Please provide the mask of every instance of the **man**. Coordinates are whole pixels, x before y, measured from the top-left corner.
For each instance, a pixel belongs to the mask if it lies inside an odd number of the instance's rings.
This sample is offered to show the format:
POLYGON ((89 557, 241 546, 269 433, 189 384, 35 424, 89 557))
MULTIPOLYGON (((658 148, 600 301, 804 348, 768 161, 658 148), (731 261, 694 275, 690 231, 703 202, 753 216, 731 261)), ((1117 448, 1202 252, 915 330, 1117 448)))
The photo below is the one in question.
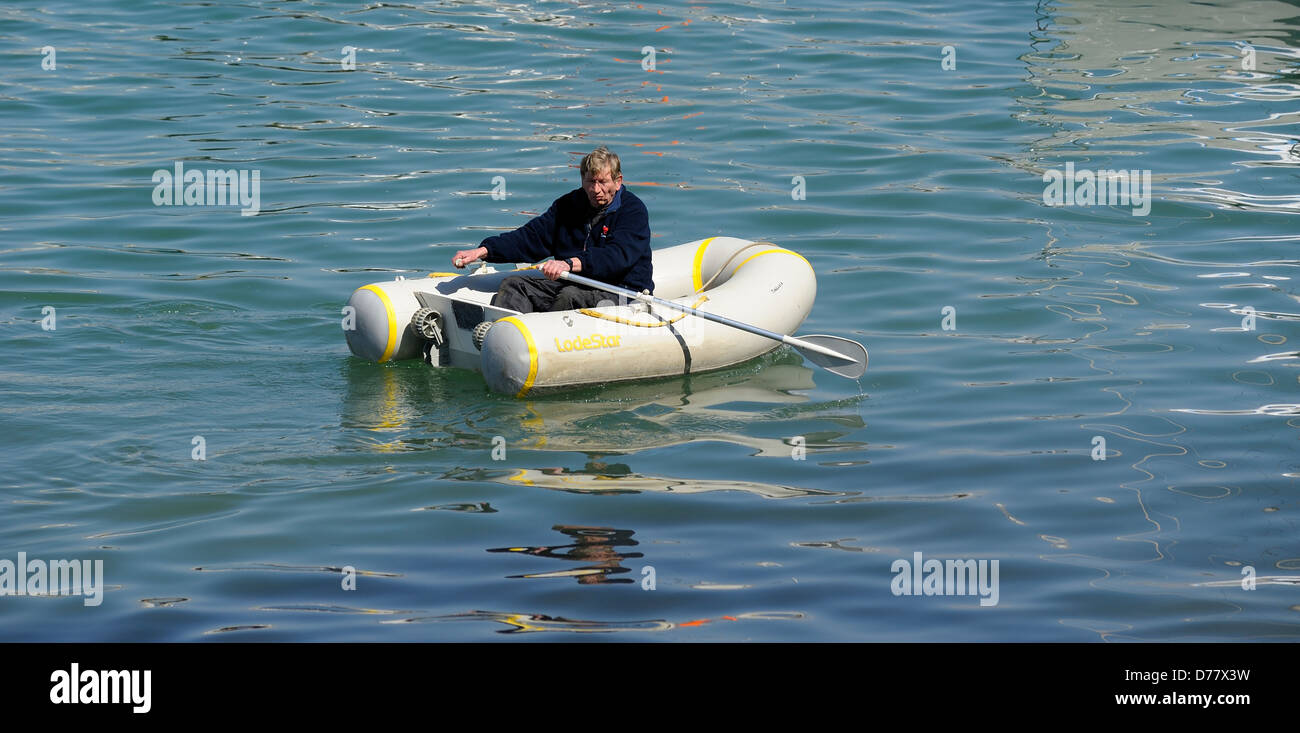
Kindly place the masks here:
POLYGON ((601 145, 583 158, 580 165, 582 186, 557 199, 545 213, 512 232, 485 238, 478 248, 456 252, 452 260, 457 269, 480 259, 495 263, 534 262, 553 256, 540 269, 545 278, 513 276, 504 279, 491 305, 523 312, 553 311, 592 307, 614 297, 607 292, 559 280, 561 273, 570 272, 634 291, 653 291, 651 238, 646 207, 631 191, 622 186, 621 164, 618 156, 601 145))

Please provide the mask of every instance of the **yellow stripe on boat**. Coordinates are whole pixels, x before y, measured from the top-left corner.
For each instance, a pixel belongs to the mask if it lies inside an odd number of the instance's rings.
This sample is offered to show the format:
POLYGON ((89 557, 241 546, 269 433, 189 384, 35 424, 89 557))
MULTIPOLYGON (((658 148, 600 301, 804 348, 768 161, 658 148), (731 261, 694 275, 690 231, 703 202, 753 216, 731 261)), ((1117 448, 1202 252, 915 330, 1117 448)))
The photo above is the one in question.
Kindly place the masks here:
POLYGON ((699 292, 703 286, 702 271, 703 258, 706 250, 710 243, 717 237, 711 237, 704 240, 698 248, 695 254, 693 264, 693 277, 694 291, 699 292))
POLYGON ((359 289, 371 291, 379 297, 385 308, 387 317, 388 329, 388 335, 385 349, 378 363, 387 362, 391 358, 397 343, 397 321, 393 305, 387 294, 380 288, 372 284, 364 286, 359 289))
POLYGON ((530 365, 527 377, 520 391, 516 394, 516 398, 523 398, 532 387, 536 377, 538 366, 538 352, 530 331, 519 319, 513 316, 501 318, 498 322, 507 322, 512 324, 520 331, 524 338, 529 352, 530 365))
POLYGON ((765 254, 774 253, 781 253, 793 255, 803 261, 811 268, 811 264, 801 255, 790 250, 778 248, 761 251, 743 260, 736 268, 736 272, 747 263, 756 258, 765 254))

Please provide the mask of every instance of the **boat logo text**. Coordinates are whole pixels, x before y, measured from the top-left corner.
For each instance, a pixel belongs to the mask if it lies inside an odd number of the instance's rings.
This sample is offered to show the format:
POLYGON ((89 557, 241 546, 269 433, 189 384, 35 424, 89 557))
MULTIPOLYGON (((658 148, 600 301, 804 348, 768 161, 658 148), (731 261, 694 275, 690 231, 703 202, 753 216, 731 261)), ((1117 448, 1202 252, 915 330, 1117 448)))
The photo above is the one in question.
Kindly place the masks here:
POLYGON ((556 349, 560 352, 605 348, 621 347, 621 338, 618 334, 610 336, 599 334, 593 334, 589 337, 570 339, 562 342, 559 338, 555 338, 556 349))

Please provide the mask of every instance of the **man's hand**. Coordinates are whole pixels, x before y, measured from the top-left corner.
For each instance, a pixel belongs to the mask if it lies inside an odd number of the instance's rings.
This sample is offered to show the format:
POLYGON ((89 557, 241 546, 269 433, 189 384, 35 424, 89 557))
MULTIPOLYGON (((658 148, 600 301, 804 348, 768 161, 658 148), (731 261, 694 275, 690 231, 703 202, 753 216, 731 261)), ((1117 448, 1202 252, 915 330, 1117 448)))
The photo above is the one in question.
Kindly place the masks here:
POLYGON ((459 269, 463 269, 466 265, 483 258, 488 254, 487 248, 481 246, 474 249, 458 251, 453 257, 452 264, 459 269))
POLYGON ((546 261, 541 267, 541 271, 548 279, 553 281, 558 279, 562 273, 571 272, 571 267, 568 261, 562 260, 553 260, 546 261))

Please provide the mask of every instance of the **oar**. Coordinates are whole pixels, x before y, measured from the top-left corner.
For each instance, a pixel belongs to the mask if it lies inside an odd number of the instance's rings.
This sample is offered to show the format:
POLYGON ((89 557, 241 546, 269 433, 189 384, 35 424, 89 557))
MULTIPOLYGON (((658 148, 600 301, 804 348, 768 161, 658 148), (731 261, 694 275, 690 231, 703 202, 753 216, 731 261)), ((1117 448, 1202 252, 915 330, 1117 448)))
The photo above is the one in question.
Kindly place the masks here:
POLYGON ((652 303, 682 311, 686 313, 790 345, 815 364, 835 374, 853 379, 861 377, 866 371, 868 356, 867 350, 860 344, 849 339, 827 335, 809 335, 798 338, 778 333, 740 322, 715 314, 701 311, 691 307, 645 294, 638 293, 568 272, 563 272, 559 277, 573 282, 620 295, 646 303, 652 303))

